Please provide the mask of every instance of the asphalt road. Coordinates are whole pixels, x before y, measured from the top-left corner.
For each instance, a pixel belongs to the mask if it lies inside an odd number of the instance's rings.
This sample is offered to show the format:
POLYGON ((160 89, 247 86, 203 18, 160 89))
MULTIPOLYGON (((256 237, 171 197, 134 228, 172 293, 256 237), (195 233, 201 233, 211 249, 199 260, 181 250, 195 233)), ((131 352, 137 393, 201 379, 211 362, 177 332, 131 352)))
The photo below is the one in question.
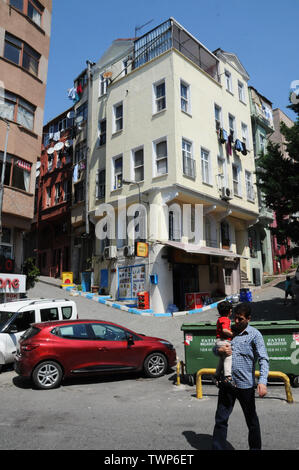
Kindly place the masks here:
MULTIPOLYGON (((59 389, 46 391, 34 390, 31 383, 18 377, 13 370, 8 368, 0 376, 1 405, 0 410, 0 450, 102 450, 109 458, 114 451, 129 451, 145 450, 152 453, 156 451, 169 450, 192 452, 210 449, 217 401, 217 388, 207 381, 203 386, 203 399, 197 399, 195 388, 185 384, 175 385, 175 371, 158 379, 146 379, 141 375, 89 378, 68 380, 59 389)), ((180 328, 182 324, 217 319, 217 311, 176 318, 144 317, 117 310, 80 297, 72 297, 64 291, 39 282, 30 293, 30 297, 50 297, 71 298, 76 301, 80 317, 110 320, 128 327, 135 331, 168 339, 175 345, 179 358, 184 360, 183 334, 180 328)), ((261 424, 264 450, 299 450, 298 433, 299 389, 292 389, 294 404, 287 403, 283 384, 271 384, 268 388, 268 394, 264 399, 256 398, 257 409, 261 424)), ((228 445, 230 449, 241 450, 247 449, 247 430, 240 406, 236 405, 229 424, 228 445)), ((254 295, 253 308, 256 295, 267 296, 260 291, 254 295)))

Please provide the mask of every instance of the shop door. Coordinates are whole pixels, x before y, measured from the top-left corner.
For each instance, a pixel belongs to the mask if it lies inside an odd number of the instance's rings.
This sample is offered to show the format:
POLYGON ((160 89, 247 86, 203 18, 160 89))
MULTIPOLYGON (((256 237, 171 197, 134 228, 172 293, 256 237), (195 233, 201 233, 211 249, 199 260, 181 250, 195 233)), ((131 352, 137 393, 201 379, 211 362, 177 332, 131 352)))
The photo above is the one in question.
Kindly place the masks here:
POLYGON ((173 286, 174 304, 178 307, 181 312, 185 310, 185 293, 199 292, 199 274, 197 265, 187 264, 173 264, 173 286))

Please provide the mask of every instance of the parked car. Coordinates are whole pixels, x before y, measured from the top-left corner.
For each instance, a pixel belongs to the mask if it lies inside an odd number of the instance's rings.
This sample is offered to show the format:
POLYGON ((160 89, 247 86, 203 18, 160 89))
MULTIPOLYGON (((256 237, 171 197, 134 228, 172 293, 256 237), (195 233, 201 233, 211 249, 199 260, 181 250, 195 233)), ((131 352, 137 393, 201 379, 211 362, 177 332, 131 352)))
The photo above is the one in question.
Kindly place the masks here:
POLYGON ((4 364, 13 363, 20 338, 32 323, 41 322, 47 322, 53 320, 68 320, 77 319, 78 315, 75 301, 60 299, 24 299, 16 302, 8 302, 0 305, 0 372, 4 364))
POLYGON ((138 334, 128 329, 114 323, 97 320, 79 320, 75 321, 60 321, 48 323, 38 323, 31 326, 23 336, 19 346, 19 350, 15 360, 15 371, 21 376, 31 378, 38 389, 51 389, 59 386, 63 378, 85 374, 114 373, 133 371, 144 371, 146 376, 154 378, 162 376, 167 370, 176 364, 176 351, 172 344, 164 339, 138 334))
POLYGON ((296 284, 299 284, 299 266, 298 266, 295 273, 295 280, 296 284))

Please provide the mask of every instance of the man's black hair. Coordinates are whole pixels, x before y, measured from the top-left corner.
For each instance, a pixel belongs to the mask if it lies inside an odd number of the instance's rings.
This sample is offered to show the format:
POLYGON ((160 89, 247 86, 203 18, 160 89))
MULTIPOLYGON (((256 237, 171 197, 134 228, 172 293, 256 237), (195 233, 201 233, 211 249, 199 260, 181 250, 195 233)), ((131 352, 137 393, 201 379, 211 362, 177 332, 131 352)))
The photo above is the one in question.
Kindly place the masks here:
POLYGON ((251 315, 251 305, 248 303, 244 302, 237 305, 234 310, 234 314, 237 315, 243 315, 248 319, 251 315))
POLYGON ((228 314, 232 311, 232 307, 231 303, 227 301, 223 301, 223 302, 218 303, 217 307, 219 315, 222 316, 228 316, 228 314))

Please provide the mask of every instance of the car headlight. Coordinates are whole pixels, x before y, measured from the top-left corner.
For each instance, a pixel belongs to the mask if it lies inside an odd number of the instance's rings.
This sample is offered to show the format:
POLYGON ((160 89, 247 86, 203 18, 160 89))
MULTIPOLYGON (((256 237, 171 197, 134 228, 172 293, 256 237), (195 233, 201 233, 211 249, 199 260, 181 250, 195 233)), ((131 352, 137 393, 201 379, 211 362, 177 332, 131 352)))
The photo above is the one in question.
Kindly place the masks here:
POLYGON ((170 342, 162 340, 159 341, 159 342, 165 345, 165 346, 171 350, 175 348, 174 347, 170 342))

